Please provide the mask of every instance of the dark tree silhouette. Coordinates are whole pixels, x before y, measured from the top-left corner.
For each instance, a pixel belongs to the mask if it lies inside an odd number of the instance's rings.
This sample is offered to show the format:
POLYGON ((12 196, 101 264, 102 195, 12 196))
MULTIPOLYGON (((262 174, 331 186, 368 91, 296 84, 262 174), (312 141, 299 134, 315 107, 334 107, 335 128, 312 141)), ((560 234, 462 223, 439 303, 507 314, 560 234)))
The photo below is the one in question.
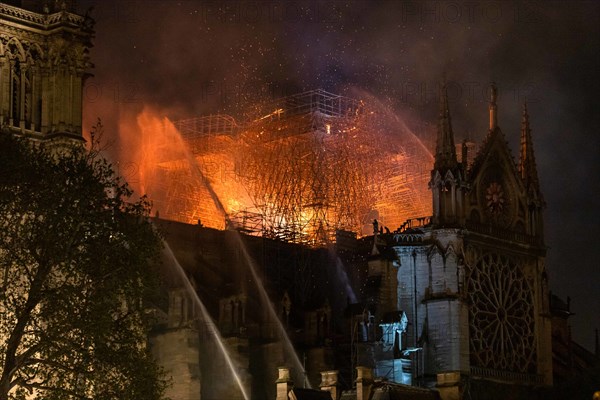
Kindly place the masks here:
POLYGON ((87 151, 80 147, 52 147, 6 134, 0 134, 0 400, 21 400, 34 395, 40 399, 160 399, 166 385, 159 368, 152 359, 147 344, 148 319, 144 312, 158 285, 153 262, 161 248, 160 238, 148 219, 149 203, 145 198, 135 201, 131 200, 132 192, 114 173, 110 164, 95 150, 87 151))

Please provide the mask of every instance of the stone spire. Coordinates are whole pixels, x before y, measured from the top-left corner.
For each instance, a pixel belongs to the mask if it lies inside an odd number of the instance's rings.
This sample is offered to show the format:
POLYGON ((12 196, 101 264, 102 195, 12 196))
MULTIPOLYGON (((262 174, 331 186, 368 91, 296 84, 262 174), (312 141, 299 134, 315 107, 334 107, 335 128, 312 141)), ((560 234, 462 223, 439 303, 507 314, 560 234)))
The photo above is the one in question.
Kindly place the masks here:
POLYGON ((432 223, 437 226, 451 226, 460 223, 464 218, 464 193, 463 189, 464 181, 464 170, 463 165, 458 163, 449 110, 447 92, 445 84, 442 88, 440 103, 440 112, 437 136, 435 159, 429 186, 432 191, 433 213, 432 223))
POLYGON ((489 116, 489 127, 490 131, 494 131, 497 127, 497 103, 496 105, 497 99, 497 87, 493 81, 490 87, 490 93, 489 116))
POLYGON ((448 99, 446 86, 444 85, 441 92, 440 107, 440 111, 437 136, 435 162, 434 167, 435 169, 456 167, 457 163, 456 150, 454 140, 448 104, 448 99))
POLYGON ((527 105, 526 102, 523 106, 521 129, 520 151, 519 168, 519 172, 522 179, 528 189, 533 189, 537 192, 539 192, 539 185, 536 162, 535 161, 531 131, 529 123, 529 118, 527 110, 527 105))

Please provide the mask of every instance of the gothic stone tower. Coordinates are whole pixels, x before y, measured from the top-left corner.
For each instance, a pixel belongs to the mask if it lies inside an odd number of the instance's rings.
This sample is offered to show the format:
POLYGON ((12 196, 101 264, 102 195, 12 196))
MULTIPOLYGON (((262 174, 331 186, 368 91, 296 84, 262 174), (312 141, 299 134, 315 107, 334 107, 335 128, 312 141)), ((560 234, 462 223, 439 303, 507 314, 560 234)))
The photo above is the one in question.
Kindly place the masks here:
POLYGON ((520 159, 516 166, 497 121, 496 88, 492 86, 491 91, 489 132, 471 166, 466 165, 467 155, 464 146, 461 162, 457 159, 447 99, 444 89, 442 96, 434 167, 432 171, 430 185, 433 201, 433 218, 408 221, 394 238, 394 248, 400 260, 398 272, 398 307, 405 311, 411 324, 407 331, 409 345, 423 353, 424 364, 423 377, 448 372, 459 372, 461 376, 525 385, 552 384, 552 361, 547 281, 544 264, 545 252, 542 222, 543 199, 539 187, 527 109, 523 108, 520 159))
POLYGON ((91 66, 88 55, 92 36, 92 19, 72 13, 72 2, 11 1, 0 3, 0 127, 5 131, 27 135, 35 139, 60 141, 71 140, 82 141, 81 131, 82 119, 82 90, 86 72, 91 66))

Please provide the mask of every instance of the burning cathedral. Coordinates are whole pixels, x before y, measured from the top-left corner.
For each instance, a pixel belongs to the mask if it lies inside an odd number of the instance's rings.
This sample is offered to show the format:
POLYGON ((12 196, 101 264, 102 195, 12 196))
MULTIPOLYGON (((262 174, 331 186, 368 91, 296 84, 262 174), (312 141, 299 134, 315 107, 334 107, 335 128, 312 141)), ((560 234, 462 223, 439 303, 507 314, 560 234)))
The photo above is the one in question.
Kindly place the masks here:
MULTIPOLYGON (((249 399, 477 399, 531 398, 553 384, 553 328, 559 314, 551 301, 544 262, 543 207, 527 107, 523 105, 518 162, 514 161, 497 118, 497 88, 490 86, 489 130, 476 152, 472 143, 455 143, 447 95, 442 88, 435 146, 431 153, 413 134, 384 135, 386 116, 362 102, 316 89, 262 105, 255 115, 240 121, 222 114, 179 121, 166 127, 178 135, 183 151, 172 153, 155 144, 147 149, 145 189, 155 198, 156 222, 167 238, 163 265, 177 264, 185 274, 185 282, 165 272, 162 301, 149 309, 157 321, 149 339, 157 359, 173 379, 168 395, 176 400, 249 399)), ((32 135, 40 139, 81 138, 81 90, 86 71, 90 32, 87 20, 72 13, 65 1, 62 10, 28 10, 0 3, 0 121, 3 130, 32 135), (38 61, 51 59, 61 62, 45 64, 38 61)))
MULTIPOLYGON (((523 106, 519 160, 516 165, 497 120, 497 88, 491 85, 489 108, 489 130, 476 155, 469 157, 467 143, 455 144, 447 95, 442 91, 435 149, 428 180, 412 179, 412 183, 429 189, 431 215, 409 218, 392 229, 376 218, 372 219, 369 234, 337 228, 330 239, 324 234, 337 214, 325 214, 312 231, 295 231, 296 236, 276 237, 271 229, 250 230, 225 216, 226 230, 167 220, 160 220, 175 255, 180 260, 240 366, 246 387, 251 388, 252 398, 288 399, 288 390, 310 386, 328 389, 335 400, 342 398, 372 399, 375 392, 413 390, 415 398, 434 398, 439 393, 442 399, 491 398, 490 386, 499 397, 531 398, 538 388, 552 385, 551 311, 544 261, 545 251, 542 220, 544 202, 539 186, 527 107, 523 106), (301 362, 296 362, 284 343, 288 338, 301 362), (324 235, 307 237, 303 242, 290 240, 305 232, 324 235), (247 270, 250 264, 258 267, 260 279, 247 270), (278 365, 288 365, 292 370, 282 369, 278 380, 275 374, 278 365), (344 389, 354 389, 353 397, 341 397, 344 389), (270 305, 261 301, 261 290, 267 293, 270 305), (282 396, 273 383, 287 387, 282 396), (273 305, 274 313, 264 311, 273 305)), ((193 387, 210 398, 235 398, 237 389, 219 388, 219 377, 227 367, 215 365, 214 346, 202 347, 211 340, 198 340, 199 333, 194 324, 194 305, 173 287, 161 314, 163 323, 152 339, 160 360, 181 373, 181 394, 193 387), (174 352, 184 342, 187 347, 174 352)), ((306 105, 304 119, 334 118, 306 105)), ((312 122, 312 130, 301 134, 327 137, 327 132, 312 122)), ((263 171, 266 180, 283 179, 269 171, 266 165, 263 171)), ((285 115, 277 123, 290 126, 285 115)), ((276 136, 280 131, 266 131, 262 134, 276 136)), ((299 201, 287 193, 286 202, 299 201)), ((309 184, 300 177, 296 185, 309 184)), ((278 139, 270 137, 269 146, 278 139)), ((281 181, 281 191, 288 190, 281 181)))

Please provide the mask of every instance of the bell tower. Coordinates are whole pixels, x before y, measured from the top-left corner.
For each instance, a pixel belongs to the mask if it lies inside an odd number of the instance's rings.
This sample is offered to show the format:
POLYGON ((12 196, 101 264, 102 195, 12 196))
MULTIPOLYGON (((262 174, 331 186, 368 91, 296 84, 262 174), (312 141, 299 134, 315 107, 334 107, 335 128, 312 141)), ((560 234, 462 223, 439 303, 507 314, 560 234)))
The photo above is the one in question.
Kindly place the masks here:
POLYGON ((0 124, 2 131, 25 135, 39 140, 68 141, 83 141, 82 132, 82 95, 84 79, 88 76, 87 70, 92 66, 89 60, 89 51, 93 34, 93 19, 75 14, 73 2, 12 1, 10 4, 0 3, 0 124))
MULTIPOLYGON (((435 158, 429 185, 433 199, 433 215, 430 223, 425 219, 403 226, 394 237, 393 247, 398 259, 398 305, 405 312, 411 326, 407 331, 407 347, 422 354, 422 363, 416 372, 424 381, 437 374, 439 388, 461 400, 460 383, 469 381, 471 398, 503 399, 504 394, 485 392, 485 398, 473 394, 480 390, 486 391, 490 381, 505 385, 523 385, 522 394, 514 398, 529 398, 526 387, 552 385, 551 323, 548 301, 548 285, 545 264, 546 249, 543 241, 542 222, 543 202, 533 150, 533 144, 527 108, 523 109, 519 163, 515 163, 498 119, 498 89, 492 83, 488 110, 489 130, 472 163, 467 162, 467 150, 464 145, 461 163, 457 159, 446 90, 442 89, 435 158)), ((417 366, 421 359, 412 359, 417 366)))
POLYGON ((533 150, 533 144, 527 108, 523 107, 520 135, 519 163, 515 163, 503 132, 498 123, 497 89, 493 83, 490 90, 489 119, 489 131, 469 171, 470 190, 466 198, 466 231, 463 252, 465 266, 464 295, 469 305, 469 346, 471 375, 480 377, 503 376, 501 380, 516 381, 523 378, 530 384, 552 385, 552 359, 547 276, 545 266, 546 249, 543 241, 542 216, 543 202, 533 150))

